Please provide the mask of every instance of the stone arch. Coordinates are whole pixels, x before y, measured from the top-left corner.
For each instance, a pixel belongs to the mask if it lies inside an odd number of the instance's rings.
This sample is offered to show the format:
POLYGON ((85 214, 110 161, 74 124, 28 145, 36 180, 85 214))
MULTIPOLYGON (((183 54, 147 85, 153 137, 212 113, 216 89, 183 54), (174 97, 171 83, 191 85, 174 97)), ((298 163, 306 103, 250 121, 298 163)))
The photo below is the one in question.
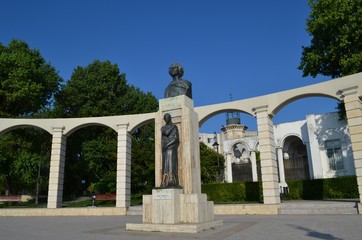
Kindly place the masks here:
POLYGON ((311 97, 323 97, 330 98, 334 99, 339 100, 339 98, 335 96, 327 95, 329 94, 317 93, 304 93, 306 94, 302 94, 294 96, 293 96, 284 100, 279 103, 278 104, 275 108, 271 110, 271 114, 274 116, 282 109, 287 105, 298 100, 299 100, 311 97))
POLYGON ((306 149, 301 137, 296 134, 289 134, 283 138, 283 144, 281 144, 283 151, 284 152, 288 153, 289 157, 291 157, 302 154, 306 154, 306 149), (304 148, 302 150, 302 146, 303 144, 304 148))
POLYGON ((12 126, 10 126, 0 131, 0 135, 6 134, 7 133, 13 130, 14 130, 25 127, 35 127, 43 130, 49 133, 50 134, 52 134, 52 132, 48 130, 50 129, 45 128, 40 124, 15 124, 12 126))
POLYGON ((128 124, 128 132, 132 134, 136 129, 141 127, 145 125, 154 121, 155 121, 155 119, 157 112, 150 112, 152 113, 147 113, 131 115, 126 115, 118 116, 119 118, 116 122, 115 124, 117 128, 117 125, 128 124))
POLYGON ((133 126, 131 127, 133 128, 129 129, 129 131, 132 135, 136 130, 136 129, 140 128, 150 123, 154 123, 155 121, 155 119, 154 118, 150 118, 140 122, 133 126))
POLYGON ((251 149, 248 143, 244 141, 240 140, 238 140, 234 141, 231 145, 230 143, 230 146, 228 150, 228 152, 234 154, 235 157, 235 147, 240 148, 242 147, 242 149, 239 149, 241 156, 242 158, 242 156, 246 156, 245 153, 248 152, 250 156, 251 149), (244 148, 246 152, 242 152, 243 150, 244 148))
POLYGON ((252 181, 253 179, 253 174, 251 158, 251 152, 249 144, 247 142, 240 140, 238 140, 233 142, 230 146, 229 151, 231 154, 231 159, 232 178, 234 182, 245 181, 252 181))
POLYGON ((195 111, 198 112, 199 116, 199 127, 201 127, 206 121, 215 116, 222 113, 233 112, 241 112, 249 115, 254 116, 251 112, 249 112, 242 108, 230 108, 225 102, 225 108, 221 108, 217 109, 212 107, 216 105, 212 105, 206 106, 208 108, 195 108, 195 111))
POLYGON ((304 143, 302 138, 300 134, 294 133, 290 133, 292 134, 287 134, 285 135, 281 138, 279 147, 283 148, 286 143, 286 140, 290 137, 296 137, 298 138, 304 143))
POLYGON ((284 136, 281 142, 282 151, 283 155, 283 162, 285 178, 287 180, 291 180, 302 179, 302 180, 310 178, 309 163, 307 155, 307 150, 305 145, 301 137, 297 134, 289 134, 284 136))
MULTIPOLYGON (((83 154, 88 152, 83 148, 83 144, 87 142, 91 142, 101 136, 103 132, 109 131, 108 140, 111 139, 116 142, 118 133, 114 124, 111 124, 112 117, 96 117, 92 118, 87 118, 65 119, 69 121, 64 123, 64 129, 62 133, 63 143, 63 159, 60 160, 63 166, 62 173, 62 186, 63 190, 61 196, 68 196, 72 193, 75 196, 83 196, 85 192, 87 192, 93 181, 96 175, 100 179, 104 179, 105 174, 95 171, 92 174, 91 167, 87 164, 83 164, 86 162, 83 154), (86 137, 78 144, 79 139, 78 136, 83 133, 91 134, 86 137), (70 170, 74 167, 79 170, 68 174, 73 170, 70 170)), ((109 172, 113 172, 114 176, 117 176, 117 170, 112 168, 117 168, 117 157, 117 145, 112 145, 112 147, 108 148, 108 151, 101 155, 103 157, 96 157, 98 160, 102 158, 109 160, 109 164, 113 166, 109 172), (107 158, 109 157, 108 153, 113 153, 111 158, 107 158)), ((115 177, 113 183, 115 186, 117 178, 115 177)), ((95 149, 103 144, 92 147, 95 149)), ((101 192, 96 193, 106 193, 100 189, 101 192)))
POLYGON ((84 128, 88 127, 93 126, 108 127, 114 130, 115 130, 114 127, 107 124, 102 123, 98 122, 94 122, 96 121, 93 122, 83 123, 75 126, 65 131, 64 130, 64 135, 65 135, 69 137, 70 135, 76 131, 81 129, 84 128))
POLYGON ((252 149, 254 151, 259 151, 259 140, 255 142, 252 149))
POLYGON ((6 164, 10 173, 7 178, 5 178, 0 182, 4 184, 4 189, 5 195, 27 194, 32 195, 35 199, 39 199, 39 193, 46 197, 48 186, 45 181, 37 185, 37 191, 34 191, 35 186, 27 185, 29 184, 22 185, 22 190, 13 187, 12 182, 18 178, 17 173, 11 163, 22 155, 17 155, 17 153, 25 153, 22 158, 22 162, 26 159, 27 164, 21 165, 28 177, 33 176, 30 178, 34 179, 35 183, 39 183, 41 179, 45 180, 49 179, 49 166, 51 151, 51 138, 52 134, 45 128, 36 124, 21 124, 15 123, 11 126, 7 126, 0 131, 0 137, 4 137, 4 149, 0 148, 0 152, 6 160, 3 164, 6 164), (7 139, 7 134, 12 135, 16 138, 21 134, 20 141, 14 141, 7 139), (15 151, 8 152, 11 155, 6 155, 7 147, 15 151), (37 143, 39 139, 42 139, 41 145, 37 143), (34 145, 38 145, 35 148, 34 145), (35 163, 37 167, 34 167, 35 163))

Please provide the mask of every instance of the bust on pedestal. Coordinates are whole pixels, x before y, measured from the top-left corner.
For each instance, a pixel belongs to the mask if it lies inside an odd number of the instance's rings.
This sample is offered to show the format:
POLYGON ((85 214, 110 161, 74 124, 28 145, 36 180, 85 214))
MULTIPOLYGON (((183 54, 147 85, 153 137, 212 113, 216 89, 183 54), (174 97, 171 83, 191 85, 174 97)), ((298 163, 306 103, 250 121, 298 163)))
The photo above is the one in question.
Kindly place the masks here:
POLYGON ((183 95, 185 95, 191 99, 192 99, 192 85, 189 81, 182 79, 182 77, 184 73, 183 67, 179 64, 177 63, 173 63, 169 68, 169 73, 173 79, 172 80, 169 84, 165 90, 164 98, 168 98, 183 95))

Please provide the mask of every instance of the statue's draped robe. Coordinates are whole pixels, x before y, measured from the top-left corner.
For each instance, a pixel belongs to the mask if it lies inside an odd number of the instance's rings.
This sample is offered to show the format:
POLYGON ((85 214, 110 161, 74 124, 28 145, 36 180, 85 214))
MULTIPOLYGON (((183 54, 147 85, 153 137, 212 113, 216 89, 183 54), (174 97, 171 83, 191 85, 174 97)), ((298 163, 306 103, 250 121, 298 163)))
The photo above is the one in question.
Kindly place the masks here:
POLYGON ((161 187, 179 187, 178 170, 178 156, 179 136, 178 129, 176 125, 170 124, 166 124, 168 125, 163 126, 161 130, 162 134, 162 178, 161 187))

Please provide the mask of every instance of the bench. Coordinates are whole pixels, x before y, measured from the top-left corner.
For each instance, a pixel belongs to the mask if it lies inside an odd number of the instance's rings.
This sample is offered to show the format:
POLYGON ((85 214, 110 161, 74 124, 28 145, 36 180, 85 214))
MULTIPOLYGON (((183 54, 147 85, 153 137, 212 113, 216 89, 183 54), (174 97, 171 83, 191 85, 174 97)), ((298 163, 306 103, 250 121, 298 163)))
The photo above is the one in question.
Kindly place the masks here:
POLYGON ((95 196, 95 200, 100 201, 115 201, 116 199, 116 194, 96 194, 95 196))
POLYGON ((21 195, 1 195, 0 198, 0 202, 17 202, 17 203, 21 202, 21 195))
POLYGON ((116 199, 116 194, 94 194, 96 195, 92 195, 92 206, 95 206, 95 201, 115 201, 116 199))

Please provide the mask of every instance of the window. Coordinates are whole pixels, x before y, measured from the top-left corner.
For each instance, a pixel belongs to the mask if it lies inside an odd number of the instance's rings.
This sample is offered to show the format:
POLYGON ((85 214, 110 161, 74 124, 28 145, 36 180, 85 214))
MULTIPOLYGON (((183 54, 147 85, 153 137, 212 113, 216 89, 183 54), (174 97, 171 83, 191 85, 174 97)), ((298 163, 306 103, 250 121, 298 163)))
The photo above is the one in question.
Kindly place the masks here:
POLYGON ((341 143, 339 139, 335 139, 337 140, 327 140, 325 143, 326 152, 329 162, 329 166, 330 170, 334 170, 336 171, 345 169, 344 168, 344 166, 342 154, 341 143))

